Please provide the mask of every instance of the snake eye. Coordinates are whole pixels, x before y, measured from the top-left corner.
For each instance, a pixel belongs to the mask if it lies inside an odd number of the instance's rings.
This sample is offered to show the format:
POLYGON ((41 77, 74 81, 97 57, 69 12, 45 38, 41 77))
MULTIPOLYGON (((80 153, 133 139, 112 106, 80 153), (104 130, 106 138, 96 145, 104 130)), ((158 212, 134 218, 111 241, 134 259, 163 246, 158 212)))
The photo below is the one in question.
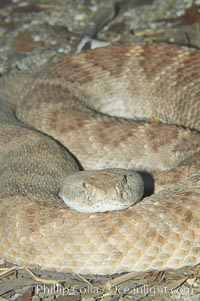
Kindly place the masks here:
POLYGON ((87 185, 84 181, 82 185, 83 185, 83 188, 87 188, 87 185))

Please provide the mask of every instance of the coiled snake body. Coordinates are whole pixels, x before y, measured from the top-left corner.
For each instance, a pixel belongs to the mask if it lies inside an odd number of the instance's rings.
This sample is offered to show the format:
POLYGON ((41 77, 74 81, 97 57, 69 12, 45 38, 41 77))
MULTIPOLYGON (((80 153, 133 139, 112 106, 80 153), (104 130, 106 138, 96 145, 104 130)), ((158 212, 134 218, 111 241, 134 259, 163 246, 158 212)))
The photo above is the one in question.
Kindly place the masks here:
POLYGON ((0 116, 0 259, 19 264, 38 265, 43 269, 91 274, 110 274, 128 271, 137 271, 158 270, 196 265, 200 262, 200 183, 199 163, 200 141, 200 79, 199 74, 200 54, 197 50, 167 45, 132 45, 128 46, 112 46, 69 57, 51 66, 47 66, 30 76, 22 75, 10 80, 1 86, 0 116), (84 169, 99 169, 111 167, 130 169, 151 173, 155 181, 155 194, 145 198, 134 206, 124 210, 88 214, 69 209, 58 196, 63 178, 80 170, 80 163, 84 169), (132 122, 133 118, 143 122, 132 122), (153 120, 163 123, 154 122, 146 123, 153 120))

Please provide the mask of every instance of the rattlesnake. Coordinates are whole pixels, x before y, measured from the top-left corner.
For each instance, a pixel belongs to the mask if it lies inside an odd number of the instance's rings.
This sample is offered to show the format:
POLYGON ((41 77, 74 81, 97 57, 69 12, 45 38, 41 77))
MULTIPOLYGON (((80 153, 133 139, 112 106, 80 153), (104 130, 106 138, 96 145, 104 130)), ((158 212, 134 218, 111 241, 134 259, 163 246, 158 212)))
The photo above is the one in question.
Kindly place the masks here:
MULTIPOLYGON (((154 45, 133 45, 111 46, 72 56, 36 72, 32 75, 21 75, 7 81, 1 85, 0 115, 0 242, 0 256, 1 260, 19 264, 38 265, 43 269, 90 274, 110 274, 128 271, 137 271, 158 270, 196 265, 200 262, 200 186, 199 162, 200 142, 200 100, 199 79, 200 51, 176 46, 154 45), (82 213, 68 208, 58 196, 67 175, 78 172, 81 166, 85 169, 120 168, 137 170, 143 173, 151 173, 155 181, 155 193, 128 209, 110 212, 94 213, 82 213)), ((82 189, 88 187, 98 174, 94 173, 89 183, 82 183, 82 189)))

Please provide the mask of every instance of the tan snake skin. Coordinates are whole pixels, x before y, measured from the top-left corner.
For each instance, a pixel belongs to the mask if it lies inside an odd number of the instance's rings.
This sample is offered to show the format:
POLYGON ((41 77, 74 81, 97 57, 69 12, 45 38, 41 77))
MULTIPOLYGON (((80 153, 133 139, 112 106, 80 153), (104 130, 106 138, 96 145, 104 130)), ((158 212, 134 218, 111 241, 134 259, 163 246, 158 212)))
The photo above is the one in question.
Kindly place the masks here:
POLYGON ((112 46, 73 56, 37 72, 32 76, 18 76, 1 85, 0 112, 0 258, 11 263, 32 265, 37 264, 43 269, 90 274, 111 274, 119 272, 157 270, 195 265, 200 262, 200 176, 199 168, 200 131, 200 51, 168 45, 129 46, 112 46), (84 214, 68 209, 63 203, 58 194, 63 177, 80 170, 73 157, 75 156, 84 169, 98 169, 110 167, 118 167, 146 171, 154 175, 155 183, 155 194, 144 199, 135 206, 125 210, 104 213, 84 214), (135 123, 130 119, 152 120, 184 127, 184 128, 156 123, 135 123), (69 152, 61 144, 65 145, 69 152))

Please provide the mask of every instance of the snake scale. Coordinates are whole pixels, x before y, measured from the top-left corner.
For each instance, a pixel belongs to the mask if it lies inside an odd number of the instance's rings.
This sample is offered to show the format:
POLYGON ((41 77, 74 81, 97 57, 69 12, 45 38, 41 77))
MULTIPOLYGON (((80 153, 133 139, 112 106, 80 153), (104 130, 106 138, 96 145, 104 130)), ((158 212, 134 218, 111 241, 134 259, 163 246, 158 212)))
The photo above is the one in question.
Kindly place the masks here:
POLYGON ((200 261, 200 174, 199 170, 200 134, 200 78, 199 74, 200 54, 198 50, 178 46, 154 44, 150 45, 125 45, 105 47, 72 56, 44 67, 30 75, 22 74, 1 83, 0 111, 0 260, 17 264, 38 265, 42 269, 89 274, 109 274, 132 271, 162 270, 170 268, 177 269, 181 267, 197 265, 200 261), (88 214, 69 209, 58 196, 63 178, 79 171, 81 167, 87 170, 96 170, 116 167, 151 173, 155 182, 155 193, 130 208, 123 210, 88 214))

